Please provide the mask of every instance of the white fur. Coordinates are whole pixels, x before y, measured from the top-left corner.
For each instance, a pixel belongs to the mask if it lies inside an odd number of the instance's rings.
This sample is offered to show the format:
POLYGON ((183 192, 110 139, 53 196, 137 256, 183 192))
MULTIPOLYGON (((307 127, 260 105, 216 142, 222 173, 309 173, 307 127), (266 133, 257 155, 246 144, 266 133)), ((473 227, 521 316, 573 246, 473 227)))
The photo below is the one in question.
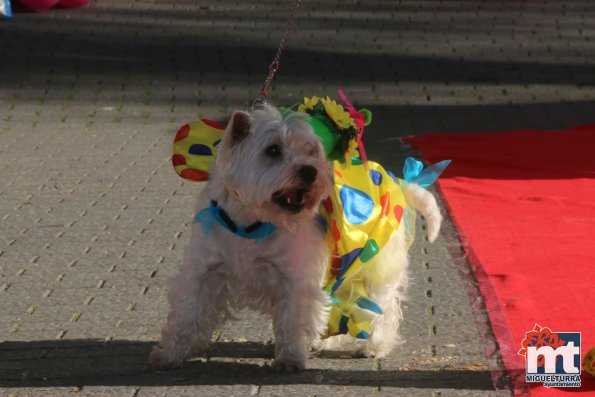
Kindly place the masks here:
MULTIPOLYGON (((321 144, 310 127, 299 114, 283 118, 275 108, 265 105, 249 113, 235 112, 226 130, 218 151, 217 162, 199 199, 197 211, 209 206, 210 200, 216 200, 239 226, 247 226, 257 221, 271 222, 279 228, 276 232, 260 242, 239 237, 217 224, 206 236, 199 224, 193 224, 191 240, 178 275, 172 280, 168 295, 170 308, 160 341, 151 352, 150 361, 155 368, 177 367, 193 353, 200 352, 208 346, 213 330, 230 316, 229 309, 251 308, 272 315, 275 338, 275 359, 273 365, 275 369, 292 371, 304 368, 308 348, 318 343, 318 337, 326 332, 330 300, 321 287, 329 256, 322 231, 314 219, 320 203, 332 189, 332 165, 326 160, 321 144), (319 172, 304 198, 304 208, 298 212, 287 211, 272 199, 276 192, 303 186, 298 172, 302 166, 312 166, 319 172), (283 154, 281 159, 272 159, 264 151, 273 144, 279 145, 283 154), (245 131, 240 127, 247 121, 250 127, 245 131)), ((372 333, 364 347, 366 354, 380 356, 388 354, 398 341, 397 331, 401 316, 400 303, 406 286, 407 242, 402 227, 375 258, 386 277, 380 285, 369 285, 370 297, 381 306, 384 315, 374 321, 372 333)), ((412 185, 409 191, 413 202, 428 219, 430 241, 437 236, 441 218, 434 196, 421 188, 412 185)), ((322 344, 322 348, 333 348, 350 339, 345 336, 328 338, 322 344)))
POLYGON ((425 218, 428 224, 428 238, 429 242, 433 242, 437 238, 440 228, 442 220, 442 216, 441 214, 435 198, 432 194, 423 188, 415 184, 409 184, 407 192, 414 207, 420 211, 425 218))

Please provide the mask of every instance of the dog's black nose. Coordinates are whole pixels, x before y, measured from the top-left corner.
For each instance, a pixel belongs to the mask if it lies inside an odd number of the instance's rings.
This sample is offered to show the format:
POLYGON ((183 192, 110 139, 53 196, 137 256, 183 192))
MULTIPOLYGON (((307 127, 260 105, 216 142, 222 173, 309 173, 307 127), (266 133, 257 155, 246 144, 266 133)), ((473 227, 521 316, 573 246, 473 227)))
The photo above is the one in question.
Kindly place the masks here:
POLYGON ((310 184, 313 183, 316 179, 317 174, 317 170, 315 167, 308 165, 304 165, 299 169, 298 174, 304 183, 310 184))

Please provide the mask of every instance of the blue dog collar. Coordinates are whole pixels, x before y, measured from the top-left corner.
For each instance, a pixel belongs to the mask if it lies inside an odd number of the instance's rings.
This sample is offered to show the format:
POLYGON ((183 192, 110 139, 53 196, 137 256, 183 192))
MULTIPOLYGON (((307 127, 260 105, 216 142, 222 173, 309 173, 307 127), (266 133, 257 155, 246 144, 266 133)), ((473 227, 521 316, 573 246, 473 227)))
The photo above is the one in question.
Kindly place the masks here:
POLYGON ((213 225, 216 222, 232 233, 246 239, 251 239, 260 242, 267 237, 274 233, 278 228, 270 222, 257 222, 245 227, 237 226, 225 211, 220 207, 216 201, 211 200, 210 206, 201 210, 195 215, 193 223, 199 223, 204 234, 208 235, 211 233, 213 225))

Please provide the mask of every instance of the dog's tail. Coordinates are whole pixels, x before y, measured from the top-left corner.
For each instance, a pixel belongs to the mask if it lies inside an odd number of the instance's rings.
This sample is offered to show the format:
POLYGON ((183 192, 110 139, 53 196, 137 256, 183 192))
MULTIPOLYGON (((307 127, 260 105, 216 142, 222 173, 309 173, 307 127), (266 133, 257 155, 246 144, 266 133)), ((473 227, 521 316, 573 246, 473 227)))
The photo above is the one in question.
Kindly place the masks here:
POLYGON ((414 183, 407 184, 406 190, 411 202, 416 209, 419 210, 426 220, 428 227, 428 238, 429 242, 433 242, 437 238, 442 222, 442 216, 435 197, 426 189, 414 183))

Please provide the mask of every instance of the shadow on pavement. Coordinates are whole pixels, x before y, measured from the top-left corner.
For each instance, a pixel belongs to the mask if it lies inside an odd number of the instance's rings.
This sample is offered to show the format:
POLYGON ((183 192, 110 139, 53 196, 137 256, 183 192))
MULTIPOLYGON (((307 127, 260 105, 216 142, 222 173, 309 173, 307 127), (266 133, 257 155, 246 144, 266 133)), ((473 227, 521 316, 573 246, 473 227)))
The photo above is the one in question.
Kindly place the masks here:
POLYGON ((208 354, 219 359, 206 362, 201 360, 190 361, 181 369, 155 373, 148 365, 147 358, 154 342, 119 341, 107 343, 103 340, 84 340, 67 340, 20 342, 5 342, 0 344, 0 387, 27 387, 109 385, 143 385, 160 386, 205 384, 214 385, 249 384, 267 385, 288 384, 318 384, 372 386, 391 386, 421 388, 439 388, 485 390, 493 390, 490 372, 486 370, 454 369, 430 370, 385 370, 310 369, 294 374, 275 373, 262 359, 259 363, 243 361, 239 359, 263 358, 271 359, 273 350, 272 345, 259 342, 217 342, 208 354))
MULTIPOLYGON (((228 84, 244 84, 248 77, 260 82, 275 50, 276 36, 263 41, 257 30, 284 22, 284 14, 263 17, 261 9, 217 12, 194 8, 185 12, 178 10, 101 9, 101 17, 91 18, 91 11, 60 14, 64 25, 57 28, 55 23, 40 23, 36 16, 13 24, 0 27, 0 47, 5 55, 3 70, 13 77, 3 83, 15 87, 25 79, 44 75, 50 69, 52 83, 67 86, 77 81, 78 86, 85 83, 72 77, 80 74, 103 78, 103 86, 119 86, 122 82, 111 77, 126 75, 145 81, 156 76, 175 79, 190 85, 211 80, 228 84), (220 33, 231 21, 234 25, 233 32, 247 40, 242 44, 220 33), (192 30, 186 26, 190 23, 196 24, 192 30), (43 45, 39 45, 39 37, 43 37, 43 45), (77 34, 64 34, 73 31, 77 34)), ((357 82, 386 83, 390 81, 483 84, 532 84, 593 86, 595 82, 592 66, 575 62, 491 60, 474 60, 450 54, 427 56, 399 54, 397 50, 369 52, 316 50, 298 46, 296 37, 290 50, 283 54, 283 82, 298 84, 303 81, 343 84, 347 81, 357 82)), ((369 21, 356 15, 319 21, 312 14, 302 18, 299 32, 309 32, 313 35, 335 30, 339 32, 346 27, 364 32, 369 28, 369 21)), ((394 22, 395 15, 384 20, 387 38, 416 27, 394 22)), ((438 35, 453 34, 455 27, 446 19, 432 21, 430 33, 438 35)), ((508 29, 500 23, 498 29, 508 29)), ((407 11, 400 5, 400 12, 407 11)))

